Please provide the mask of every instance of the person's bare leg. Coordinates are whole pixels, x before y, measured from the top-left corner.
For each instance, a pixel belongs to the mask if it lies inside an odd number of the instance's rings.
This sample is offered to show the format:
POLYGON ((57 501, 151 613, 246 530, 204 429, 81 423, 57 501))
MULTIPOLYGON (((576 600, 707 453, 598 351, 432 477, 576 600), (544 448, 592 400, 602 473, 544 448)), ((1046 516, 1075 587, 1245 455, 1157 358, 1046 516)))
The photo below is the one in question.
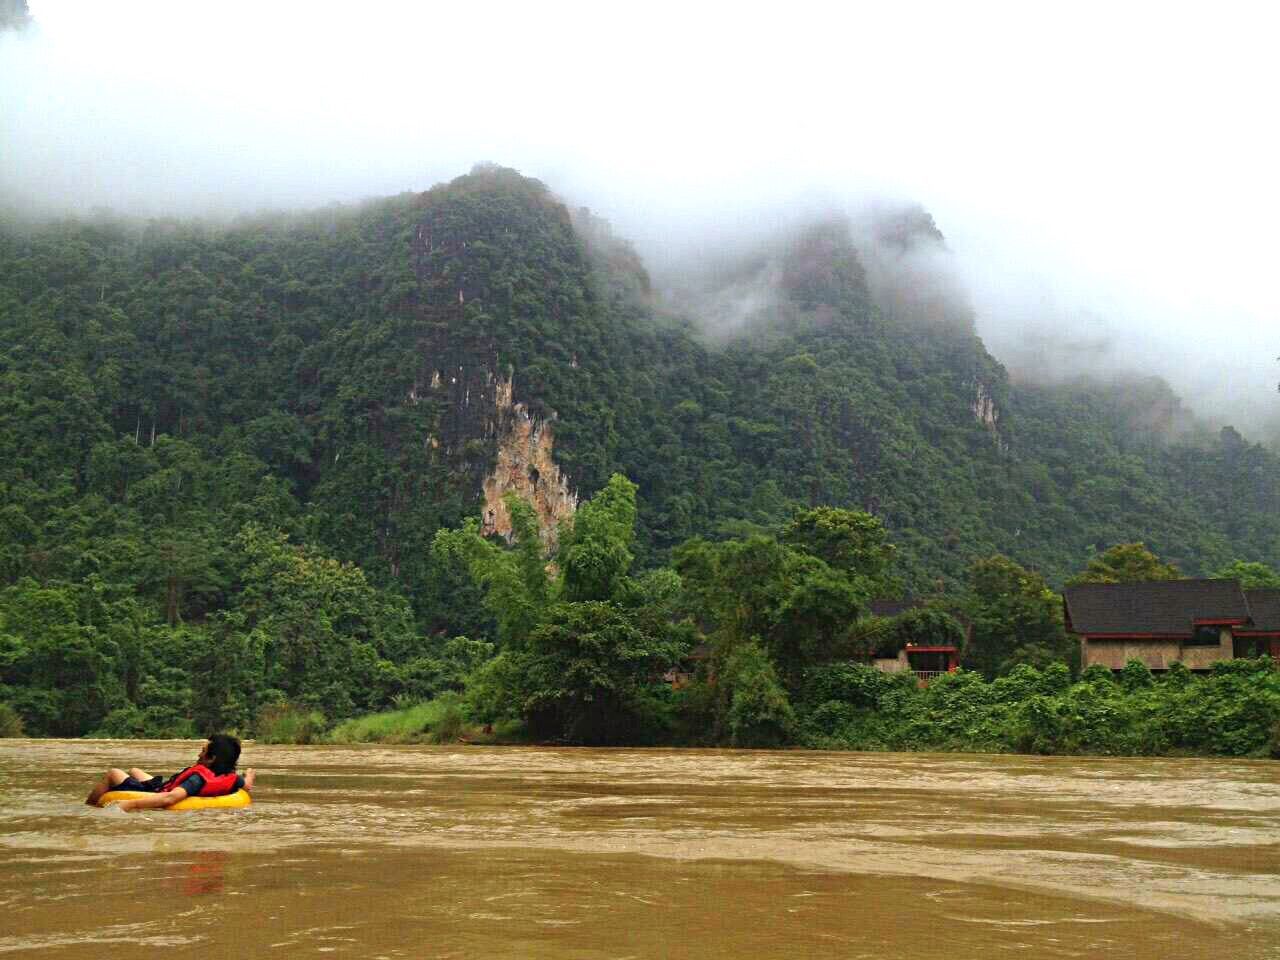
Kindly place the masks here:
POLYGON ((254 768, 250 768, 243 774, 244 782, 244 789, 248 792, 252 791, 255 779, 255 772, 254 768))
POLYGON ((150 774, 140 768, 134 767, 127 772, 129 776, 140 782, 144 782, 153 778, 150 774))
POLYGON ((103 778, 90 792, 85 801, 87 805, 96 806, 102 796, 129 776, 122 770, 118 768, 111 768, 106 773, 103 778))

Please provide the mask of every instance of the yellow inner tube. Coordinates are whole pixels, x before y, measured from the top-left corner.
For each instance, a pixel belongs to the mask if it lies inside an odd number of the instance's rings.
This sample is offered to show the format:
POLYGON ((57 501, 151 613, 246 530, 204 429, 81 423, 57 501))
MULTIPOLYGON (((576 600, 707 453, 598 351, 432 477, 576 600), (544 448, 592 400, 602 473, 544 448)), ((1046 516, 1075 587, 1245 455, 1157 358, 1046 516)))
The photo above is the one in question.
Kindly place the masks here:
MULTIPOLYGON (((230 794, 211 797, 189 797, 170 806, 156 809, 172 811, 183 811, 209 809, 232 809, 248 807, 252 801, 248 792, 242 789, 230 794)), ((104 793, 97 803, 101 808, 115 802, 152 796, 155 794, 138 791, 121 791, 117 790, 104 793)))

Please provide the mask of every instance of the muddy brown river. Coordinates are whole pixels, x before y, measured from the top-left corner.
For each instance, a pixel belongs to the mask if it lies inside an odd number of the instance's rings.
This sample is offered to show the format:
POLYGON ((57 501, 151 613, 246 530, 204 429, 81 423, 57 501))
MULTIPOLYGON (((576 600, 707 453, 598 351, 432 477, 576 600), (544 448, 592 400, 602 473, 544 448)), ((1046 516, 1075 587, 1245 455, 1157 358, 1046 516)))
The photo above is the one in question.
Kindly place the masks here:
POLYGON ((301 957, 838 958, 1280 958, 1280 763, 836 753, 444 747, 246 747, 243 763, 259 770, 254 805, 243 811, 125 813, 84 807, 83 796, 103 769, 116 764, 169 773, 192 761, 200 745, 190 742, 0 741, 0 954, 76 958, 158 947, 214 958, 301 957))

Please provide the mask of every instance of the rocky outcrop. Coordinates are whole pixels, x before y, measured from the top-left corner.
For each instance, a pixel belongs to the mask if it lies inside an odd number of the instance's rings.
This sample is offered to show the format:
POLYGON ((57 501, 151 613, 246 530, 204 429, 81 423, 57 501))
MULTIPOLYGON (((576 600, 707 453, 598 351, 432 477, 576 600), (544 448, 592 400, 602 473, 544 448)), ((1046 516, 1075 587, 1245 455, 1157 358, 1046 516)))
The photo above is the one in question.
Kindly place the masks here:
POLYGON ((561 522, 571 517, 577 508, 577 497, 552 455, 556 446, 555 417, 533 417, 525 404, 513 402, 513 380, 499 378, 495 385, 494 402, 497 414, 494 424, 498 442, 498 459, 491 473, 484 480, 484 534, 511 535, 511 517, 502 498, 514 491, 534 506, 543 539, 553 548, 561 522))
POLYGON ((999 427, 1000 411, 986 384, 979 380, 975 384, 975 396, 970 408, 976 420, 987 428, 1001 453, 1007 451, 1009 445, 1000 434, 999 427))
POLYGON ((513 380, 499 378, 495 391, 497 458, 493 471, 484 479, 484 533, 509 536, 512 522, 502 497, 513 491, 535 507, 544 541, 553 548, 560 523, 574 515, 579 499, 554 461, 554 416, 543 418, 532 416, 524 404, 513 402, 513 380))
POLYGON ((979 380, 976 384, 974 401, 971 405, 971 409, 976 419, 990 430, 994 432, 997 428, 1000 413, 991 394, 984 383, 979 380))
MULTIPOLYGON (((405 394, 405 404, 422 409, 429 426, 421 439, 434 462, 445 464, 454 481, 483 495, 482 516, 485 534, 511 535, 511 520, 502 497, 514 491, 535 508, 544 542, 554 548, 559 525, 576 511, 578 496, 554 459, 556 413, 534 396, 517 400, 513 368, 502 360, 498 340, 485 331, 452 329, 443 319, 422 325, 417 347, 421 359, 405 394)), ((424 262, 433 255, 466 250, 468 241, 426 221, 417 228, 417 253, 424 262)), ((475 298, 471 287, 463 293, 467 303, 475 298)), ((571 367, 579 365, 576 351, 572 356, 571 367)))
POLYGON ((480 482, 484 501, 482 511, 484 534, 511 535, 511 518, 502 497, 513 491, 535 507, 544 541, 553 548, 560 523, 575 513, 579 498, 554 460, 554 413, 534 414, 525 403, 514 400, 514 376, 495 374, 489 362, 461 365, 447 371, 433 370, 413 386, 407 399, 418 404, 425 390, 447 397, 441 425, 443 437, 429 436, 426 442, 435 450, 444 442, 446 455, 460 456, 471 468, 483 462, 485 472, 480 482))

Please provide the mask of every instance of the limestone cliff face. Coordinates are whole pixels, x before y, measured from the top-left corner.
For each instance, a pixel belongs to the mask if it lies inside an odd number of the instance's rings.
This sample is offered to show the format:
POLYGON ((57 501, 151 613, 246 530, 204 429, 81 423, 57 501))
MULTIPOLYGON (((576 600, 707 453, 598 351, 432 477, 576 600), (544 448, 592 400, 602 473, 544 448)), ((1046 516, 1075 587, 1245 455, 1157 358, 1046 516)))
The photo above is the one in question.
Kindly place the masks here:
POLYGON ((495 356, 441 370, 435 369, 420 378, 409 392, 409 401, 416 404, 425 392, 445 400, 441 437, 431 436, 426 441, 434 449, 440 448, 443 439, 445 455, 458 455, 480 482, 484 501, 482 510, 484 533, 510 536, 512 523, 502 497, 514 491, 535 508, 544 542, 554 548, 559 523, 575 514, 578 496, 554 460, 554 413, 534 414, 525 403, 514 401, 514 377, 494 373, 495 356))
POLYGON ((995 402, 994 398, 986 385, 980 380, 975 383, 975 396, 970 408, 976 420, 984 425, 995 441, 997 446, 1002 452, 1007 450, 1007 444, 1000 434, 999 427, 1000 411, 995 402))
POLYGON ((534 418, 523 404, 513 402, 513 380, 498 380, 495 396, 496 418, 497 460, 494 469, 484 480, 484 532, 508 536, 511 531, 511 519, 502 498, 512 490, 532 504, 537 514, 543 540, 554 547, 559 523, 574 515, 579 499, 553 459, 554 441, 554 416, 547 419, 534 418))
POLYGON ((995 430, 999 419, 999 411, 996 406, 994 399, 988 391, 987 386, 980 381, 975 386, 975 396, 971 409, 976 419, 990 430, 995 430))

